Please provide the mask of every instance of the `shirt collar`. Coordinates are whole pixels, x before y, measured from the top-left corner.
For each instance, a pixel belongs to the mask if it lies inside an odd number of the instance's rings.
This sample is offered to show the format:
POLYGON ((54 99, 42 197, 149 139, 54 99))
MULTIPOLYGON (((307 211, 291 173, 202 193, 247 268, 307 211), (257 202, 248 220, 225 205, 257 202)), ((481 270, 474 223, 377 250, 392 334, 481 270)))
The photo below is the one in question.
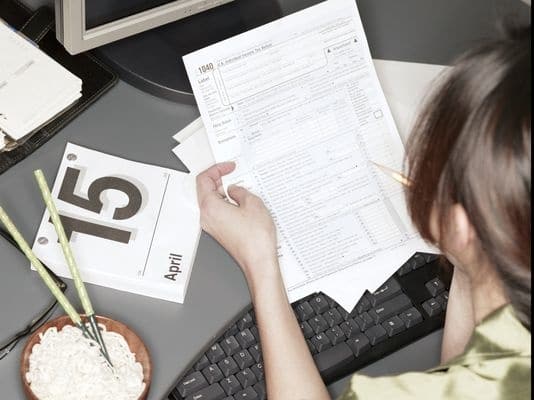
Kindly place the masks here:
POLYGON ((477 325, 466 348, 464 353, 448 362, 448 363, 437 368, 442 369, 455 364, 459 364, 468 365, 482 361, 506 357, 531 357, 531 334, 529 330, 523 326, 516 316, 514 311, 511 305, 505 305, 488 315, 481 323, 477 325))
POLYGON ((523 326, 517 317, 511 305, 506 305, 496 310, 486 317, 475 329, 472 337, 467 347, 466 355, 473 352, 478 354, 509 353, 514 353, 520 355, 531 356, 531 334, 529 330, 523 326))

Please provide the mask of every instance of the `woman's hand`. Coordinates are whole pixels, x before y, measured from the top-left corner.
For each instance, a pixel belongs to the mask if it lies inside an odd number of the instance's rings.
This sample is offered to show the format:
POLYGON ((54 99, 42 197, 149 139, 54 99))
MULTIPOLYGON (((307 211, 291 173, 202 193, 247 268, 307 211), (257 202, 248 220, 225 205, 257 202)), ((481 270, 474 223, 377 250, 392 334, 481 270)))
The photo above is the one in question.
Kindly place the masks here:
POLYGON ((210 168, 197 176, 197 192, 201 215, 201 227, 219 242, 234 258, 242 268, 249 285, 261 339, 266 378, 268 397, 274 399, 329 399, 328 393, 320 376, 288 300, 278 265, 276 231, 272 218, 261 200, 243 188, 235 186, 228 187, 228 194, 238 205, 230 204, 224 197, 221 178, 235 169, 235 163, 221 163, 210 168))
POLYGON ((278 275, 276 230, 269 212, 260 198, 241 187, 233 185, 228 188, 228 195, 236 202, 237 206, 230 203, 225 199, 222 188, 222 177, 232 172, 235 168, 235 164, 230 162, 215 165, 197 176, 197 193, 200 210, 200 220, 202 228, 223 246, 241 267, 248 281, 265 276, 274 276, 278 275), (265 269, 265 265, 276 266, 265 269))

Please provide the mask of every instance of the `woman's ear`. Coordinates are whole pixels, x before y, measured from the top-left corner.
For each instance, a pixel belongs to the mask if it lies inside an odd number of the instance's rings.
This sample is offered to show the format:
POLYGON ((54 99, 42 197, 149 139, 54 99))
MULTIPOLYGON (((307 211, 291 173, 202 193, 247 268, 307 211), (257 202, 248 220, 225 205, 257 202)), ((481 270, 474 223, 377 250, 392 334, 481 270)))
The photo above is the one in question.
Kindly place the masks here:
POLYGON ((447 250, 453 254, 457 258, 464 258, 468 256, 476 254, 476 233, 463 206, 459 204, 456 204, 451 207, 449 214, 450 221, 447 225, 446 240, 446 244, 447 250))

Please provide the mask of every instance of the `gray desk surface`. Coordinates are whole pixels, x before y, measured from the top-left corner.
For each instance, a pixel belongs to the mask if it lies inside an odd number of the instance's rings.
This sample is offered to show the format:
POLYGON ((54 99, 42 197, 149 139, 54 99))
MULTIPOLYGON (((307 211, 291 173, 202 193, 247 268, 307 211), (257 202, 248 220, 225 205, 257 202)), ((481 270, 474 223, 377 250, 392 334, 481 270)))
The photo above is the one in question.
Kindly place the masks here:
MULTIPOLYGON (((178 169, 185 168, 170 152, 174 143, 171 136, 199 115, 196 108, 172 103, 147 95, 124 83, 120 83, 30 157, 0 176, 0 201, 16 221, 25 237, 33 239, 44 208, 33 180, 32 171, 41 167, 48 177, 54 177, 65 145, 68 141, 135 160, 178 169)), ((149 399, 161 399, 188 363, 211 338, 250 301, 245 281, 232 259, 208 235, 202 234, 185 305, 179 305, 90 285, 88 289, 98 312, 120 320, 129 325, 143 337, 152 355, 155 370, 149 399)), ((481 38, 492 35, 497 17, 505 13, 519 15, 522 20, 529 20, 529 8, 517 0, 469 0, 403 0, 363 0, 358 2, 374 57, 381 58, 447 64, 457 54, 481 38)), ((36 275, 29 271, 27 263, 4 243, 0 244, 0 338, 12 333, 13 327, 8 321, 15 321, 15 315, 28 310, 46 294, 36 275), (9 300, 18 294, 19 304, 9 300)), ((437 332, 366 368, 364 372, 377 375, 425 369, 438 363, 441 332, 437 332)), ((3 399, 22 399, 18 365, 22 348, 20 344, 13 353, 0 362, 0 392, 3 399)), ((279 0, 283 9, 288 12, 307 4, 312 0, 279 0)), ((338 394, 343 383, 331 385, 331 394, 338 394)), ((75 300, 71 284, 70 297, 75 300)), ((40 2, 29 1, 33 6, 40 2)))

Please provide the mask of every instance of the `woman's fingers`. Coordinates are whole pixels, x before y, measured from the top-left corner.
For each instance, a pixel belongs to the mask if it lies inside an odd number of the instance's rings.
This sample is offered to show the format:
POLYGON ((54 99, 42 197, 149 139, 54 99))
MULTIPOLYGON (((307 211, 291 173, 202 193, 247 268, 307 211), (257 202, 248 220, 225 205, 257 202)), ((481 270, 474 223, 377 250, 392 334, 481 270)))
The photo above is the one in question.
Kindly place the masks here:
POLYGON ((236 203, 240 205, 244 203, 245 199, 250 195, 250 192, 244 188, 236 185, 230 185, 227 190, 229 195, 236 203))
POLYGON ((222 183, 221 178, 226 175, 232 172, 235 168, 235 162, 226 162, 217 164, 209 168, 197 176, 197 192, 200 199, 211 192, 216 192, 222 183))

